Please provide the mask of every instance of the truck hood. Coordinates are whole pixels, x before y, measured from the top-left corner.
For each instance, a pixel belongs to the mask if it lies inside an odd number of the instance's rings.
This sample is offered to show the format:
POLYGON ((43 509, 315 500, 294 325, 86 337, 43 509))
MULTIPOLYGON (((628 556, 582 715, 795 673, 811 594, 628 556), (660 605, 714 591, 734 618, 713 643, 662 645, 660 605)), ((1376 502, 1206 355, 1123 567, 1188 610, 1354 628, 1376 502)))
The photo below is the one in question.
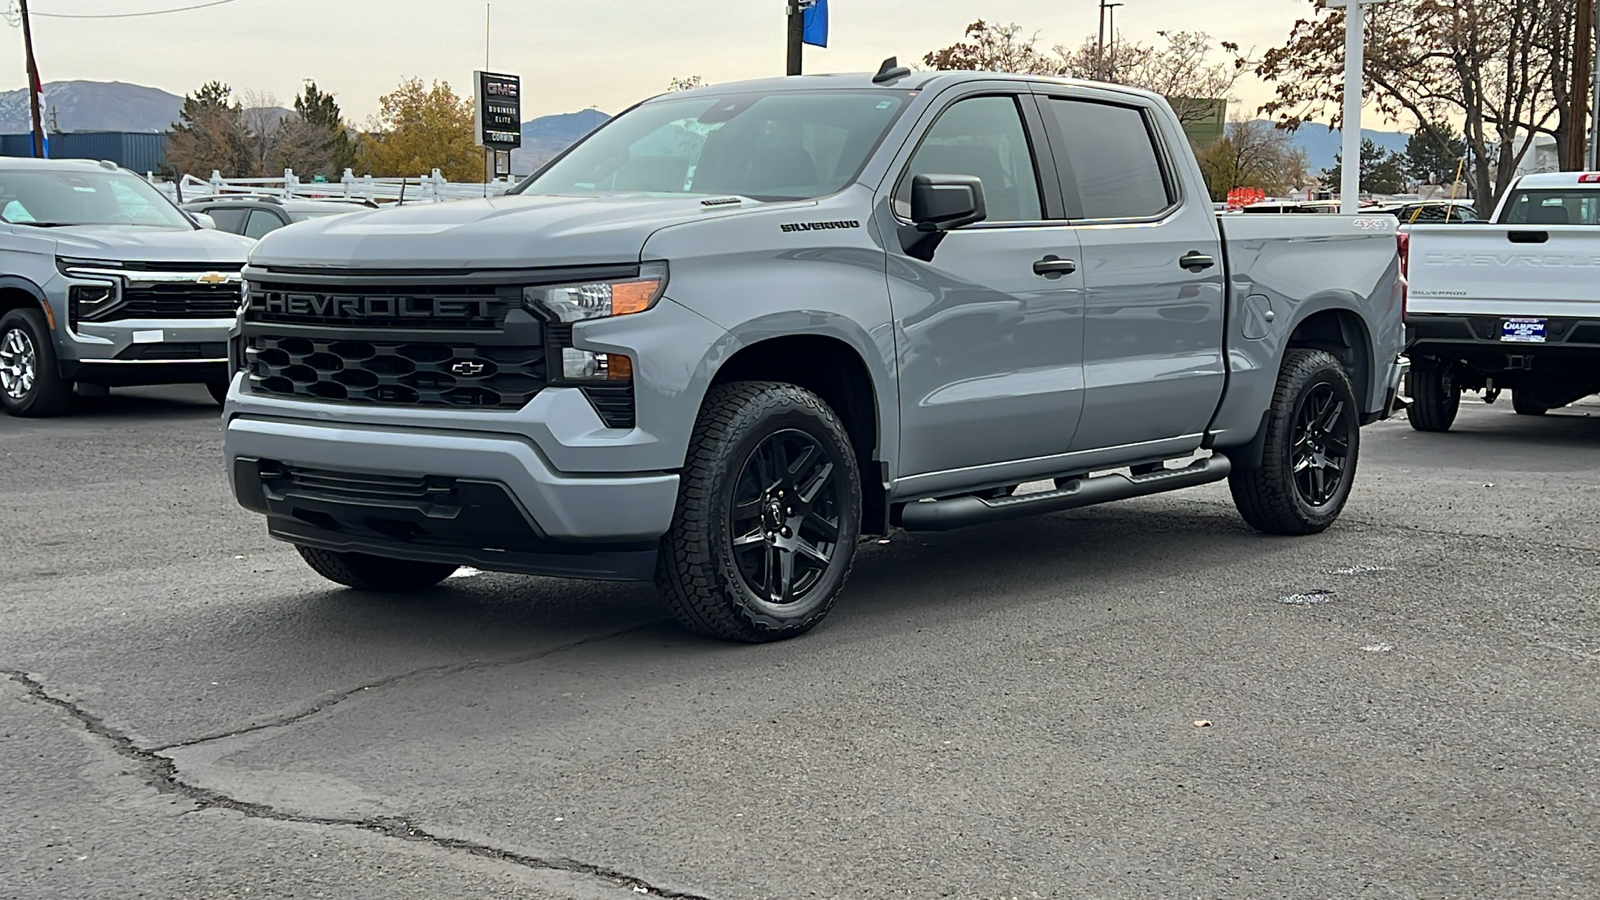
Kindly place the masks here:
POLYGON ((669 225, 739 214, 753 208, 770 209, 777 205, 750 201, 707 208, 699 197, 623 194, 591 196, 508 196, 487 199, 424 204, 310 220, 266 235, 250 254, 251 265, 269 267, 452 269, 512 268, 636 262, 649 235, 669 225))
POLYGON ((191 262, 242 265, 254 242, 241 236, 212 230, 187 230, 113 226, 83 226, 40 229, 41 235, 55 239, 57 256, 102 260, 164 262, 191 262))

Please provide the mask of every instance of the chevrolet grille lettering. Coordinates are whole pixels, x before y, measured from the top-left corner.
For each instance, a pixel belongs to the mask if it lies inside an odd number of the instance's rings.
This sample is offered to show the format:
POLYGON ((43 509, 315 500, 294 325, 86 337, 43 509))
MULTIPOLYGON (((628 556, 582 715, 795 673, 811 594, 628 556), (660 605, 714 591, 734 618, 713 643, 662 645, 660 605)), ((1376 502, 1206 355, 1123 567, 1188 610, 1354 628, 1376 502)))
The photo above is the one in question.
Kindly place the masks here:
POLYGON ((492 301, 484 299, 443 297, 382 295, 372 296, 266 291, 252 295, 251 308, 271 314, 289 316, 346 319, 383 318, 418 319, 464 319, 493 317, 492 301))

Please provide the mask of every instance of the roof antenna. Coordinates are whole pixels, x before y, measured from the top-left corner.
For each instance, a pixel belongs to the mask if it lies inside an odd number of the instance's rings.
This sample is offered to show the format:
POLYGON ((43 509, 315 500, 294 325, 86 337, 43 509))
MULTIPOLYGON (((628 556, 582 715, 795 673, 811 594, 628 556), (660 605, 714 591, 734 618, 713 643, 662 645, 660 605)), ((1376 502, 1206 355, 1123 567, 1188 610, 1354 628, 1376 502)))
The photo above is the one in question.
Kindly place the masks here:
POLYGON ((911 69, 899 66, 896 57, 890 57, 884 61, 879 71, 872 79, 874 84, 886 84, 907 76, 911 74, 911 69))

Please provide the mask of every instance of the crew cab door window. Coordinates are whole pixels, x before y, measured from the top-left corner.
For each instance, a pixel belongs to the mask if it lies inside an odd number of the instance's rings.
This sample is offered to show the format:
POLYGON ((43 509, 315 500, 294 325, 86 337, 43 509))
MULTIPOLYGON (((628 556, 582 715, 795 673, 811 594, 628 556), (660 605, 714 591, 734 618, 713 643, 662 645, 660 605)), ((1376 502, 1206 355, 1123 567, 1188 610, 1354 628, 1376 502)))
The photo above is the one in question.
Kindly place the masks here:
POLYGON ((282 227, 283 223, 277 216, 269 212, 257 209, 250 212, 243 235, 247 237, 259 239, 268 233, 282 227))
POLYGON ((1064 155, 1071 171, 1063 173, 1065 185, 1076 184, 1080 206, 1073 218, 1096 219, 1128 219, 1157 217, 1175 201, 1144 111, 1135 108, 1105 103, 1053 98, 1048 101, 1053 125, 1052 144, 1058 155, 1064 155))
POLYGON ((958 101, 940 116, 920 144, 899 184, 896 195, 897 213, 909 219, 912 178, 920 174, 977 176, 983 184, 989 222, 1023 222, 1043 220, 1040 190, 1034 159, 1015 97, 1009 96, 982 96, 958 101))
POLYGON ((218 230, 235 234, 241 234, 244 229, 244 223, 248 210, 212 207, 204 211, 217 223, 218 230))

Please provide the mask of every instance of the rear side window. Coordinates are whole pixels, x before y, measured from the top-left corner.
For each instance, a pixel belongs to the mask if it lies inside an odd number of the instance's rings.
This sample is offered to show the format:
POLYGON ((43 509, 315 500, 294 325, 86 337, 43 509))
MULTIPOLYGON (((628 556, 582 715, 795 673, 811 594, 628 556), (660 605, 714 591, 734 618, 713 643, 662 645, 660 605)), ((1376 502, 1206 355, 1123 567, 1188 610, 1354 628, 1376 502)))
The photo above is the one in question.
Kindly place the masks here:
POLYGON ((1160 214, 1175 202, 1144 112, 1135 108, 1089 101, 1051 98, 1047 101, 1053 112, 1052 139, 1058 154, 1064 153, 1072 172, 1061 171, 1062 182, 1076 184, 1082 205, 1081 218, 1092 219, 1149 218, 1160 214))
POLYGON ((206 212, 217 224, 219 230, 231 233, 238 234, 243 232, 244 221, 248 210, 213 207, 206 212))
POLYGON ((1592 189, 1528 190, 1514 192, 1506 205, 1501 224, 1558 225, 1600 225, 1600 190, 1592 189))

